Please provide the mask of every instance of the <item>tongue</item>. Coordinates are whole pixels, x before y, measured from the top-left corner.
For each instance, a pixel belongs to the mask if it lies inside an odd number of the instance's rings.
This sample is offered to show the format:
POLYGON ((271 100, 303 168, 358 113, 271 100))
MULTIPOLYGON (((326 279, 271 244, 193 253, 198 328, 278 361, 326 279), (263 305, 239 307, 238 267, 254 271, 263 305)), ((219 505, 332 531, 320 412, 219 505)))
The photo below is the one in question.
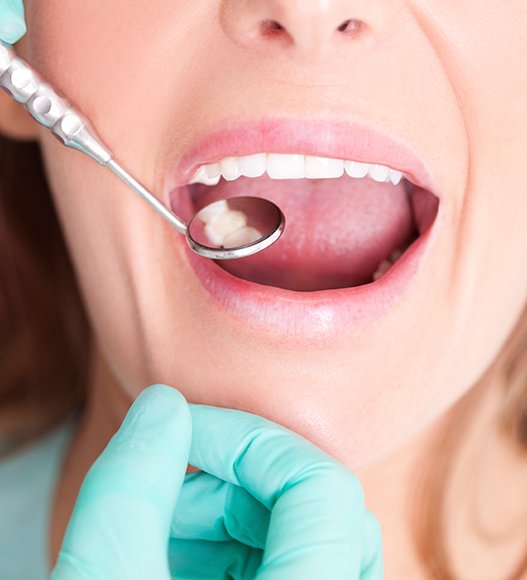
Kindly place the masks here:
POLYGON ((309 291, 354 286, 371 282, 372 276, 381 261, 388 257, 391 252, 408 244, 414 237, 415 229, 411 204, 403 183, 395 186, 366 179, 356 179, 345 176, 339 179, 311 180, 304 179, 279 181, 264 177, 256 179, 241 178, 233 182, 222 181, 214 188, 197 185, 191 187, 196 211, 216 200, 241 196, 263 197, 277 204, 286 215, 286 229, 281 238, 267 250, 248 258, 219 262, 224 269, 241 278, 258 283, 292 290, 309 291))

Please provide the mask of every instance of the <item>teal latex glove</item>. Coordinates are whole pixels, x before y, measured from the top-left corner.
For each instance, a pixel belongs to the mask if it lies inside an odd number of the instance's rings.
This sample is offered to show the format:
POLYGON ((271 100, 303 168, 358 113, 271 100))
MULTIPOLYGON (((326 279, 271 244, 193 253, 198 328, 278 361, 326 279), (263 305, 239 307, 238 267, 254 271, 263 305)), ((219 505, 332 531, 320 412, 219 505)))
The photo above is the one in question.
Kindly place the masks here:
POLYGON ((25 34, 26 30, 24 15, 24 9, 22 0, 0 0, 0 40, 8 44, 12 44, 16 42, 25 34))
POLYGON ((156 385, 145 390, 135 402, 118 432, 87 475, 74 510, 52 580, 141 580, 253 578, 272 580, 346 579, 377 580, 383 577, 381 538, 377 521, 365 507, 361 486, 352 473, 302 437, 258 416, 238 411, 198 405, 188 405, 176 389, 156 385), (187 461, 204 471, 185 476, 187 461))

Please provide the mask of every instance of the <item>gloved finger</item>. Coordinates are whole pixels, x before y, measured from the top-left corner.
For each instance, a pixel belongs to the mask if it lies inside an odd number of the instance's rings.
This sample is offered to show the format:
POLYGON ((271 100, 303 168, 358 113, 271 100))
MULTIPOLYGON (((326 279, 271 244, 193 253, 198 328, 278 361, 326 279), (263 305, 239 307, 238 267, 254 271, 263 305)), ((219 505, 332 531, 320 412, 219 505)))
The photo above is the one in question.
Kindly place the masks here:
POLYGON ((26 32, 26 28, 24 16, 24 8, 22 0, 0 0, 0 40, 8 44, 12 44, 18 41, 26 32))
POLYGON ((192 430, 190 413, 186 401, 177 390, 159 385, 145 389, 133 404, 121 427, 90 470, 82 486, 66 535, 52 580, 104 580, 122 578, 128 580, 142 580, 146 578, 165 580, 170 578, 167 549, 172 516, 186 471, 192 430))
POLYGON ((364 528, 365 532, 364 550, 360 580, 382 580, 384 577, 384 570, 382 544, 382 533, 380 525, 377 519, 372 512, 366 509, 365 514, 364 528))
MULTIPOLYGON (((170 569, 173 577, 179 580, 224 580, 228 578, 235 580, 254 580, 262 559, 262 551, 245 545, 233 540, 224 542, 200 540, 193 540, 171 539, 169 551, 170 557, 170 569)), ((153 575, 147 578, 155 579, 153 575)))
POLYGON ((193 435, 189 463, 226 481, 243 487, 272 512, 264 557, 258 578, 275 579, 301 577, 305 579, 326 577, 337 578, 360 578, 364 533, 363 524, 365 509, 362 487, 353 474, 321 450, 293 432, 255 415, 238 411, 190 404, 193 423, 193 435))
POLYGON ((270 517, 270 511, 243 488, 226 482, 204 472, 195 472, 187 475, 181 491, 172 522, 171 536, 179 539, 221 541, 236 540, 251 547, 264 549, 270 517))

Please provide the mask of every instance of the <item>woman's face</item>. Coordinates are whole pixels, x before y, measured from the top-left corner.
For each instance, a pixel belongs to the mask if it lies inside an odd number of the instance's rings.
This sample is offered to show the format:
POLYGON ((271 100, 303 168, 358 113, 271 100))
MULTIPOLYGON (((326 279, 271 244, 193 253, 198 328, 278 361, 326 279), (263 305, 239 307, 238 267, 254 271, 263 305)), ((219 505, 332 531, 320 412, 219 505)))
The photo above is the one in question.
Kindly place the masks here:
MULTIPOLYGON (((106 169, 41 133, 48 174, 99 344, 117 380, 131 397, 152 382, 165 382, 178 388, 193 402, 232 407, 260 414, 303 434, 354 469, 363 468, 407 440, 466 392, 491 362, 522 310, 527 291, 525 216, 527 212, 527 65, 527 3, 513 0, 503 7, 492 0, 312 0, 202 0, 196 3, 180 0, 28 0, 29 56, 31 62, 90 118, 118 160, 164 202, 188 217, 189 204, 244 193, 274 198, 287 214, 289 233, 275 249, 248 262, 221 267, 190 255, 182 238, 106 169), (385 165, 405 172, 414 185, 379 184, 371 178, 273 180, 265 177, 223 182, 217 187, 183 187, 201 165, 257 153, 308 155, 385 165), (372 273, 389 252, 413 240, 415 227, 424 233, 387 274, 371 284, 372 273)), ((274 170, 292 177, 300 157, 275 157, 274 170)))

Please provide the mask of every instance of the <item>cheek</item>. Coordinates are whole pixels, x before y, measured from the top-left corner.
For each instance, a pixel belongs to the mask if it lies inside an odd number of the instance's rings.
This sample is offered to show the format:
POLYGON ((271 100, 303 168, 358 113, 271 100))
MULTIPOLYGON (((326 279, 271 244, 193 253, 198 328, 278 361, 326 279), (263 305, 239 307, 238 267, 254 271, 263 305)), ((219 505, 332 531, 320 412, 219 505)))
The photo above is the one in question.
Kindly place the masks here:
MULTIPOLYGON (((180 72, 177 65, 166 71, 166 46, 176 47, 182 43, 173 29, 189 30, 183 19, 195 17, 192 9, 182 10, 182 2, 159 0, 155 12, 145 0, 118 1, 102 0, 78 4, 77 0, 46 0, 46 2, 28 2, 27 11, 30 46, 29 59, 42 74, 92 121, 103 140, 128 169, 153 190, 157 153, 166 122, 163 107, 177 107, 172 98, 176 92, 171 82, 180 72), (175 18, 174 13, 179 10, 185 17, 175 18), (165 95, 166 102, 160 103, 160 95, 165 95)), ((86 304, 98 338, 122 384, 133 390, 146 385, 148 378, 139 301, 135 288, 143 285, 146 278, 153 278, 147 268, 141 268, 142 256, 166 234, 152 212, 145 211, 144 205, 107 170, 74 151, 64 148, 43 129, 41 141, 51 186, 80 281, 86 304)), ((167 301, 166 296, 159 297, 161 284, 148 293, 152 301, 167 301)), ((170 299, 177 301, 180 284, 174 284, 176 290, 170 299)), ((175 331, 184 335, 184 320, 175 331)))
MULTIPOLYGON (((107 175, 96 163, 63 147, 48 134, 42 136, 41 142, 48 181, 55 198, 55 204, 73 261, 89 317, 99 344, 106 354, 126 352, 131 363, 126 367, 137 376, 145 376, 144 364, 140 356, 141 348, 141 335, 131 288, 130 274, 126 271, 127 255, 122 237, 119 233, 119 204, 112 201, 121 194, 115 187, 111 175, 107 175)), ((118 371, 115 375, 124 380, 128 378, 118 371)), ((112 355, 106 358, 112 362, 112 355)))
MULTIPOLYGON (((148 42, 141 43, 136 39, 148 36, 149 30, 148 14, 142 20, 138 2, 127 2, 127 10, 119 9, 116 1, 80 3, 69 0, 49 0, 38 4, 28 14, 28 25, 31 42, 31 58, 40 71, 75 104, 81 109, 96 126, 104 141, 112 148, 126 131, 133 109, 144 110, 147 99, 146 90, 138 90, 141 76, 138 72, 146 69, 151 58, 148 42), (119 34, 115 34, 118 25, 119 34)), ((133 123, 141 126, 141 119, 136 116, 133 123)))
POLYGON ((497 10, 494 2, 470 1, 454 5, 450 18, 455 24, 444 42, 437 49, 447 66, 465 121, 469 144, 470 172, 458 230, 458 247, 452 286, 452 306, 456 311, 454 320, 460 329, 458 347, 465 353, 464 364, 472 366, 488 365, 517 320, 527 297, 527 241, 525 234, 525 217, 527 213, 527 118, 527 69, 524 56, 527 52, 527 5, 520 0, 509 3, 507 9, 497 10))
POLYGON ((49 81, 84 112, 97 128, 102 138, 112 150, 139 171, 152 169, 152 159, 159 146, 159 138, 166 130, 166 114, 180 106, 178 99, 182 99, 181 78, 187 62, 192 62, 192 51, 200 52, 202 43, 196 43, 194 32, 197 23, 204 21, 203 13, 209 9, 208 2, 190 3, 180 0, 157 0, 155 11, 147 0, 96 0, 80 3, 76 0, 46 0, 46 2, 29 2, 27 13, 31 60, 49 81))

